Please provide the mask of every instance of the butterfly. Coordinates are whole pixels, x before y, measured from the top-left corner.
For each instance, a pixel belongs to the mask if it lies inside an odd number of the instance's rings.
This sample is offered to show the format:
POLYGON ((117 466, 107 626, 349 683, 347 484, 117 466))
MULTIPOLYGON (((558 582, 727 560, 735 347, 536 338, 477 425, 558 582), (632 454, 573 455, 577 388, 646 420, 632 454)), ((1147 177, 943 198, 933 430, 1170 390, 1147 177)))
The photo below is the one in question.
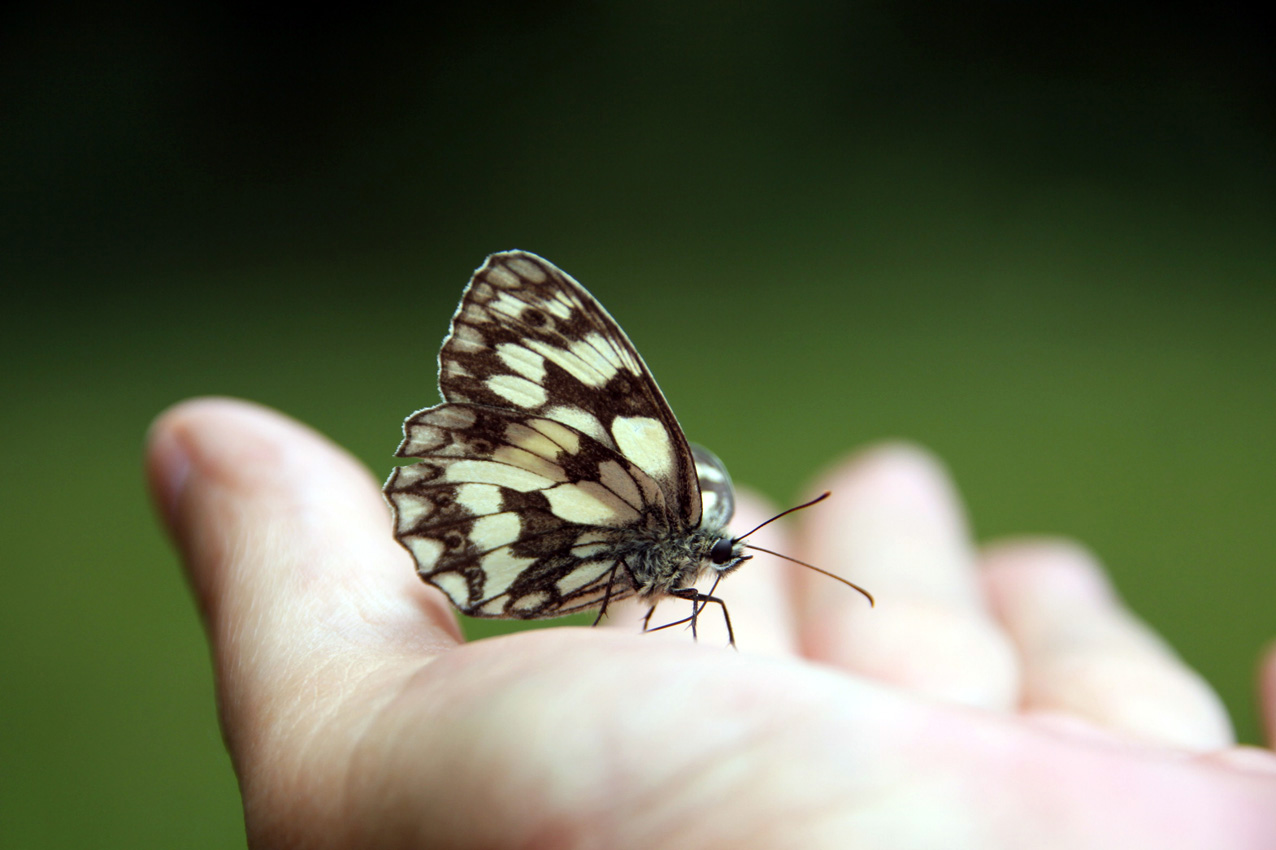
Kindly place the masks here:
POLYGON ((725 465, 707 449, 689 443, 646 365, 620 326, 579 282, 543 258, 521 250, 491 254, 466 286, 438 357, 441 403, 409 415, 396 456, 418 461, 393 470, 383 489, 392 509, 394 534, 415 560, 421 579, 444 592, 459 611, 480 618, 544 619, 597 609, 599 622, 611 603, 637 596, 652 603, 643 624, 647 630, 656 603, 667 596, 692 601, 691 616, 659 628, 690 622, 710 602, 721 606, 730 642, 735 642, 725 604, 712 594, 718 580, 749 559, 743 539, 725 531, 734 509, 733 489, 725 465), (708 594, 694 586, 706 573, 715 579, 708 594))

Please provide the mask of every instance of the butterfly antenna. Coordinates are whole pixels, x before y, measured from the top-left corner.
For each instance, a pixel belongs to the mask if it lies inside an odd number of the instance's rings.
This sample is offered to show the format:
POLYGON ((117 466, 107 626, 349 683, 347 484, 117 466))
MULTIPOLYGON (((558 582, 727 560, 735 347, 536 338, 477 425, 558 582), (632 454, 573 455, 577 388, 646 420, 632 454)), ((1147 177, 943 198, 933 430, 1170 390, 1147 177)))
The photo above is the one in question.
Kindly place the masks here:
MULTIPOLYGON (((874 597, 865 589, 837 575, 808 563, 777 552, 750 544, 745 544, 745 548, 766 553, 797 564, 832 578, 856 590, 867 598, 871 606, 875 606, 874 597)), ((789 514, 812 506, 822 501, 832 495, 828 490, 817 497, 805 503, 786 510, 767 520, 746 533, 735 538, 733 542, 740 542, 765 526, 789 514)))
POLYGON ((777 552, 750 544, 745 544, 745 548, 766 553, 797 564, 810 569, 834 579, 858 591, 867 598, 871 606, 875 606, 874 597, 865 589, 837 575, 808 563, 777 552))
POLYGON ((788 509, 776 515, 760 524, 744 534, 734 538, 733 542, 739 542, 756 532, 767 525, 791 513, 810 507, 822 501, 831 495, 831 491, 826 491, 819 496, 803 504, 788 509))

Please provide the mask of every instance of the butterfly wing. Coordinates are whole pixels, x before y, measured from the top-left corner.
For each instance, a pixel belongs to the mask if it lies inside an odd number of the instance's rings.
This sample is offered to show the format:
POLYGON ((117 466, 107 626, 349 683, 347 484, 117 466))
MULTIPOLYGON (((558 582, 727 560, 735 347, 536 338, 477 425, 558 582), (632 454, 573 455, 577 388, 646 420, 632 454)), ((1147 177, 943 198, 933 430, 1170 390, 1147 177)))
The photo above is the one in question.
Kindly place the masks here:
POLYGON ((690 448, 668 405, 631 342, 600 304, 571 277, 536 255, 512 250, 490 256, 467 286, 439 356, 439 385, 446 403, 414 413, 404 424, 405 438, 396 455, 420 459, 420 463, 394 470, 384 489, 393 509, 396 537, 415 557, 421 577, 443 590, 460 610, 473 616, 528 619, 559 616, 658 588, 677 586, 700 566, 690 542, 700 527, 721 528, 731 513, 730 483, 720 462, 706 451, 690 448))
POLYGON ((717 530, 724 529, 734 514, 734 494, 732 482, 725 466, 720 459, 706 448, 694 444, 690 447, 696 466, 699 488, 702 498, 702 515, 700 526, 705 529, 717 530))
POLYGON ((627 458, 659 484, 673 524, 691 529, 701 522, 701 503, 695 462, 688 444, 666 400, 630 340, 597 300, 570 276, 542 258, 528 252, 510 251, 490 255, 466 288, 439 356, 440 391, 445 400, 507 408, 564 423, 627 458))
POLYGON ((395 469, 384 489, 394 510, 395 535, 416 559, 422 578, 446 592, 458 609, 473 616, 528 619, 558 616, 599 606, 608 593, 613 601, 629 596, 636 590, 618 564, 628 535, 663 523, 663 493, 651 477, 610 448, 557 421, 488 406, 447 403, 409 417, 399 455, 422 459, 416 464, 395 469))

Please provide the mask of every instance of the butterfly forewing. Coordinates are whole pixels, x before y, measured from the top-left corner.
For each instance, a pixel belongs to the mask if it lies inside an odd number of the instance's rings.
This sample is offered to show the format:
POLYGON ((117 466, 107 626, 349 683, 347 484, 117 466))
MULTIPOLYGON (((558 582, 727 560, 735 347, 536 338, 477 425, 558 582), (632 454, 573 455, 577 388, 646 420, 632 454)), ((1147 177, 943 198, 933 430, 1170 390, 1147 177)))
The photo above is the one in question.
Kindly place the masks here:
POLYGON ((451 329, 439 355, 440 391, 446 401, 473 403, 513 409, 558 421, 625 455, 659 484, 671 509, 689 526, 699 524, 701 507, 696 488, 696 472, 688 444, 659 388, 627 336, 599 303, 570 276, 534 254, 514 251, 493 254, 475 273, 452 320, 451 329))

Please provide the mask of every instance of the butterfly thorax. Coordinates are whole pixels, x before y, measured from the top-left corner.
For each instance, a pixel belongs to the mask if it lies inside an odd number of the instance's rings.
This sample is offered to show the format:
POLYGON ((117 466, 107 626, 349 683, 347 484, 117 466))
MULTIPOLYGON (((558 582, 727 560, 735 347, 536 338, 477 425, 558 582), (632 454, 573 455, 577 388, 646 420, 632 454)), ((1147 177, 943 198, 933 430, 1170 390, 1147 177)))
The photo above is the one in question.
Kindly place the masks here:
POLYGON ((636 585, 634 589, 639 595, 649 598, 667 595, 672 591, 694 585, 699 578, 709 571, 724 574, 737 568, 744 560, 742 544, 731 544, 729 558, 722 563, 714 563, 715 544, 730 538, 720 529, 706 529, 702 528, 685 535, 668 533, 642 537, 629 541, 615 553, 623 561, 636 585))

